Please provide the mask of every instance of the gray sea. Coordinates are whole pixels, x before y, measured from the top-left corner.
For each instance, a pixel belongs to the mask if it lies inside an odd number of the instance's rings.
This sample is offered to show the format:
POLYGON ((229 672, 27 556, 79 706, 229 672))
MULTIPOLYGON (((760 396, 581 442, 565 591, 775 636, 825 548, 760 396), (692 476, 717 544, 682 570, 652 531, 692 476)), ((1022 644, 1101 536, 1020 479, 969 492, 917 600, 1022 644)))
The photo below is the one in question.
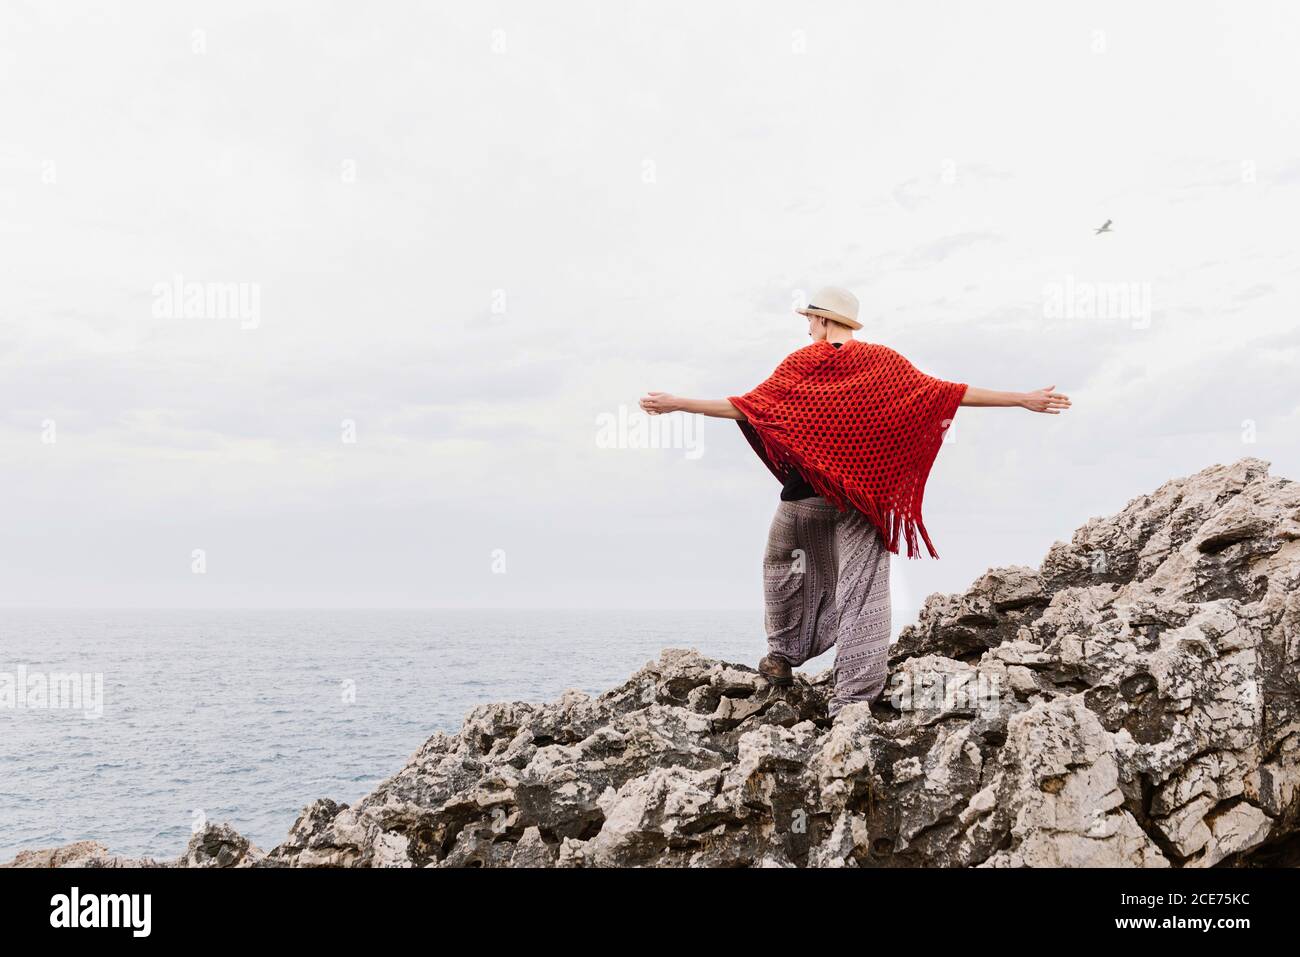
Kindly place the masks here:
POLYGON ((266 851, 282 840, 302 807, 320 796, 351 804, 397 770, 433 731, 455 731, 476 704, 505 700, 548 701, 570 687, 596 694, 618 684, 666 647, 694 647, 706 655, 754 664, 764 651, 761 612, 463 611, 166 611, 0 611, 0 863, 24 849, 52 846, 87 838, 99 840, 116 853, 170 858, 181 854, 197 821, 227 822, 266 851))

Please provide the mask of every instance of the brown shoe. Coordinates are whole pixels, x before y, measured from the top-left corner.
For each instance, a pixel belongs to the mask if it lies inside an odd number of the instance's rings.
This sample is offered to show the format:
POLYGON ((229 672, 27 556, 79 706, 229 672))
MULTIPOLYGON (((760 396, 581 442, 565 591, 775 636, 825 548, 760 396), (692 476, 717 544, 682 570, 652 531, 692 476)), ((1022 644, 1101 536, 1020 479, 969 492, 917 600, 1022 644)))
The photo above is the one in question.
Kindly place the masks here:
POLYGON ((785 687, 793 684, 793 678, 790 664, 781 658, 766 654, 758 663, 758 672, 774 686, 785 687))

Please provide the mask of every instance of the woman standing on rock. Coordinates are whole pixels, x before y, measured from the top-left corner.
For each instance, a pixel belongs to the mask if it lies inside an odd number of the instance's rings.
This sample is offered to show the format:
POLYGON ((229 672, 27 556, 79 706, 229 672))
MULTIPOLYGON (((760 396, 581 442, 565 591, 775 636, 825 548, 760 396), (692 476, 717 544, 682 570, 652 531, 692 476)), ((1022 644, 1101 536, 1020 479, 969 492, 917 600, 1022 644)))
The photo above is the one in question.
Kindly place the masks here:
POLYGON ((748 393, 719 400, 693 400, 651 391, 639 404, 649 414, 680 411, 736 420, 753 448, 783 486, 763 560, 767 653, 757 669, 776 686, 792 684, 791 668, 836 646, 834 693, 828 709, 833 717, 849 702, 872 702, 884 691, 890 622, 889 557, 905 538, 909 557, 918 557, 922 541, 932 558, 938 557, 920 516, 925 481, 958 406, 1015 407, 1056 415, 1071 402, 1051 386, 1027 394, 987 390, 928 376, 887 346, 855 340, 859 300, 844 288, 826 287, 802 311, 813 343, 787 356, 769 378, 748 393))

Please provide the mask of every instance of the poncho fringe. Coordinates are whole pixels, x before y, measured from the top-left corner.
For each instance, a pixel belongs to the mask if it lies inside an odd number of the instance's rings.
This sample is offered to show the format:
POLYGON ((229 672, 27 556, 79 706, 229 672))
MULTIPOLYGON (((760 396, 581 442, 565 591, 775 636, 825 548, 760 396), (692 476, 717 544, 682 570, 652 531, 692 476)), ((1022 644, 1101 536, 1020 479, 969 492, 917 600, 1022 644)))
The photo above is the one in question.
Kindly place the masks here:
POLYGON ((889 551, 896 554, 906 541, 908 558, 919 557, 922 541, 931 557, 938 557, 921 515, 926 480, 967 385, 938 379, 920 372, 902 355, 884 346, 851 340, 838 350, 823 340, 790 354, 769 378, 746 394, 728 399, 746 418, 737 423, 757 454, 780 481, 796 467, 815 491, 842 511, 851 507, 863 513, 879 531, 889 551))

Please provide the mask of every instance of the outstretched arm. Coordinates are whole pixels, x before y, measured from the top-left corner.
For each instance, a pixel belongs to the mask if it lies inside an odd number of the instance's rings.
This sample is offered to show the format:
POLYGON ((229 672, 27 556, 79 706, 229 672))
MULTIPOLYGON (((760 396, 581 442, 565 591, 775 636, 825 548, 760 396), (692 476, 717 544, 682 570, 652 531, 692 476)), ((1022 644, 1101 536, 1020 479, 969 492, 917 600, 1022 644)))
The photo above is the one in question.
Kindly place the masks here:
POLYGON ((716 400, 702 400, 683 398, 660 392, 650 392, 639 403, 642 410, 652 415, 668 412, 680 411, 736 420, 745 420, 745 416, 726 399, 716 400))
POLYGON ((1051 386, 1031 392, 1010 392, 990 390, 969 386, 960 402, 960 406, 987 407, 1022 407, 1030 411, 1043 413, 1056 414, 1072 405, 1068 396, 1054 392, 1051 386))

